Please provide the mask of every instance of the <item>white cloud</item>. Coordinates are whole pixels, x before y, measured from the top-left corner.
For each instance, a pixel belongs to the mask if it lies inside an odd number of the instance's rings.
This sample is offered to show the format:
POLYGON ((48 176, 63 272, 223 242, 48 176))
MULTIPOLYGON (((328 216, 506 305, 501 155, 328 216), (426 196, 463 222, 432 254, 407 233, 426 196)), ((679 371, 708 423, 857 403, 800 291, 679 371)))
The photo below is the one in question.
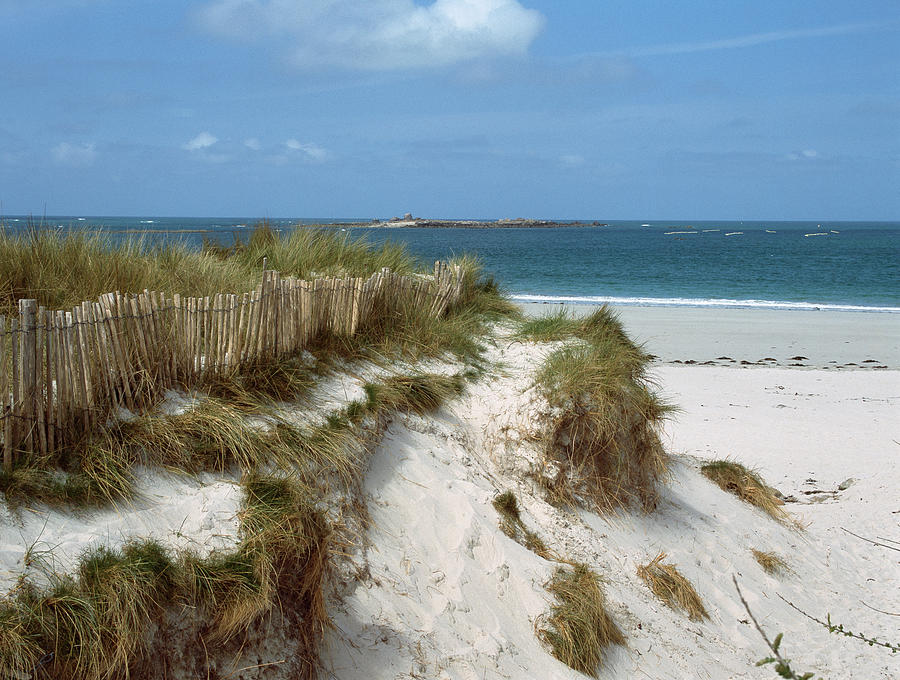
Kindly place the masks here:
POLYGON ((302 143, 293 138, 285 141, 285 146, 289 151, 298 152, 304 156, 307 160, 316 161, 322 161, 327 158, 328 152, 323 148, 315 144, 306 143, 302 143))
POLYGON ((259 140, 254 137, 253 138, 249 138, 244 141, 244 146, 252 150, 257 151, 261 149, 261 145, 259 140))
POLYGON ((285 42, 291 61, 300 67, 332 66, 365 70, 413 69, 448 65, 480 57, 524 53, 541 30, 545 19, 539 12, 523 7, 518 0, 436 0, 425 7, 409 0, 212 0, 199 13, 200 22, 208 31, 229 37, 252 40, 280 38, 285 42))
POLYGON ((62 142, 56 146, 51 150, 54 160, 57 164, 62 165, 78 167, 83 167, 92 165, 96 158, 96 151, 93 144, 74 145, 67 142, 62 142))
POLYGON ((182 146, 186 151, 197 151, 209 148, 210 147, 218 142, 218 138, 207 132, 205 130, 182 146))

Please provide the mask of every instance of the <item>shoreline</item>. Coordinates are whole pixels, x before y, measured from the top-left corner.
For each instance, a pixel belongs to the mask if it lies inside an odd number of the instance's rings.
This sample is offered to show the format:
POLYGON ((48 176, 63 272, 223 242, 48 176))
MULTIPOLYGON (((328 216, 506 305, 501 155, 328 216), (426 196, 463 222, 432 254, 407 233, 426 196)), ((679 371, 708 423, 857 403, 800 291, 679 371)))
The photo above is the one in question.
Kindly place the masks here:
MULTIPOLYGON (((822 310, 812 313, 802 310, 779 310, 751 308, 678 307, 609 305, 616 311, 630 336, 640 343, 661 363, 713 366, 757 367, 761 366, 850 370, 900 370, 900 315, 880 312, 852 312, 822 310)), ((526 316, 535 317, 553 313, 564 307, 580 317, 596 310, 599 306, 518 302, 526 316)))

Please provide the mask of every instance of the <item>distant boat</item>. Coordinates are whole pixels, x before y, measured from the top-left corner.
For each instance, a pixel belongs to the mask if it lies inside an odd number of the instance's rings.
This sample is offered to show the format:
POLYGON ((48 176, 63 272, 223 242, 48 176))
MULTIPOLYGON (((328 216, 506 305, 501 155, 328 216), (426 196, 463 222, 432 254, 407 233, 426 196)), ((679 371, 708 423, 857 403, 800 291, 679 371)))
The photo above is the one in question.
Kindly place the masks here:
POLYGON ((806 237, 827 236, 829 236, 828 232, 816 232, 814 233, 809 233, 803 235, 806 237))
POLYGON ((739 235, 743 235, 744 232, 740 231, 736 231, 738 232, 729 232, 725 234, 726 238, 728 236, 739 235))
POLYGON ((768 233, 776 233, 776 231, 774 230, 766 229, 765 232, 768 233))
POLYGON ((644 227, 648 227, 652 225, 648 224, 641 224, 640 226, 644 227))

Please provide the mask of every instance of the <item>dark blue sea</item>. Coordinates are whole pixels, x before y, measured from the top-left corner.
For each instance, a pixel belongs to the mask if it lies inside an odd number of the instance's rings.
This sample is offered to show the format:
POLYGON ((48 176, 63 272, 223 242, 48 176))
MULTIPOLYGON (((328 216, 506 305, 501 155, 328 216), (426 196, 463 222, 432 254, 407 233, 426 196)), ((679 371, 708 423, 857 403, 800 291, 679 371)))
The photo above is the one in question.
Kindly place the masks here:
MULTIPOLYGON (((387 240, 406 244, 411 253, 427 262, 467 253, 479 256, 485 268, 513 298, 522 301, 648 305, 822 309, 900 313, 900 222, 752 222, 616 221, 604 226, 578 226, 528 229, 382 228, 349 227, 355 219, 267 218, 270 225, 283 231, 298 225, 347 222, 346 236, 378 243, 387 240)), ((204 236, 225 243, 249 233, 257 218, 93 217, 66 216, 31 219, 31 224, 54 229, 102 229, 115 238, 140 233, 150 243, 178 240, 198 246, 204 236)), ((5 217, 2 222, 9 231, 26 227, 29 218, 5 217)))

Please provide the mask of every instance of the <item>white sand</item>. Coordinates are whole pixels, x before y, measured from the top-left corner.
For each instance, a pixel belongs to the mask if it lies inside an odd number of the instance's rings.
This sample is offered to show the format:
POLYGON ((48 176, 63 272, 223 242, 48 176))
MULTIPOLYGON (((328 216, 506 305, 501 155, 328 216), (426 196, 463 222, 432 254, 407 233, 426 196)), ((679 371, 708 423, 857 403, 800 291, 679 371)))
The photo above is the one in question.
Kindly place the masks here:
MULTIPOLYGON (((754 611, 770 635, 785 632, 783 650, 799 669, 832 678, 892 678, 900 676, 900 656, 834 635, 792 610, 778 595, 823 618, 827 613, 856 630, 897 642, 897 619, 866 607, 900 613, 898 553, 874 547, 842 530, 900 541, 900 487, 894 467, 900 453, 900 371, 656 366, 662 390, 684 409, 665 431, 674 457, 671 477, 655 514, 625 513, 607 519, 588 512, 565 512, 548 505, 527 475, 538 456, 530 437, 539 406, 529 389, 531 374, 548 347, 499 340, 490 355, 505 367, 434 417, 398 417, 373 456, 363 485, 373 522, 364 546, 353 555, 360 577, 347 579, 329 602, 336 626, 326 640, 324 677, 373 680, 381 678, 583 678, 551 657, 534 632, 551 601, 543 586, 558 566, 533 554, 500 532, 491 499, 508 488, 518 495, 524 521, 558 554, 587 564, 603 577, 610 611, 628 638, 628 646, 610 650, 600 678, 773 678, 774 670, 753 665, 768 653, 738 601, 730 579, 736 574, 754 611), (700 460, 728 456, 760 469, 767 481, 800 501, 785 507, 809 528, 803 533, 783 526, 709 483, 698 471, 700 460), (697 624, 659 603, 636 575, 636 567, 664 550, 702 595, 712 619, 697 624), (777 578, 766 575, 750 554, 751 548, 775 551, 790 563, 793 573, 777 578), (836 489, 850 477, 857 479, 845 491, 836 489)), ((142 477, 146 499, 112 513, 80 515, 37 508, 11 515, 0 505, 0 586, 10 587, 21 572, 26 548, 50 549, 57 566, 71 565, 83 547, 100 540, 115 544, 130 535, 153 535, 175 546, 221 547, 235 540, 239 492, 232 479, 171 479, 148 475, 142 477)), ((320 400, 331 408, 360 395, 360 378, 326 380, 320 400)), ((696 358, 715 356, 722 336, 732 332, 709 317, 695 340, 696 358)), ((645 338, 654 353, 687 359, 667 333, 645 338)), ((765 340, 788 351, 789 337, 770 333, 765 340)), ((819 347, 816 335, 798 333, 803 347, 819 347)), ((890 360, 890 347, 872 345, 878 360, 890 360)), ((765 347, 750 345, 746 356, 766 356, 765 347)))
MULTIPOLYGON (((736 362, 772 358, 780 365, 802 363, 808 366, 833 368, 855 362, 859 367, 885 365, 893 369, 900 369, 900 314, 859 312, 773 310, 748 308, 737 309, 617 306, 614 308, 635 340, 646 343, 649 351, 659 356, 662 361, 714 361, 723 356, 731 357, 736 362), (797 356, 808 357, 798 362, 791 359, 797 356)), ((519 305, 529 316, 538 316, 559 310, 560 305, 528 303, 519 305)), ((595 310, 595 306, 576 305, 566 307, 581 316, 595 310)))
POLYGON ((352 585, 333 609, 337 625, 325 662, 336 678, 574 678, 583 677, 554 660, 539 643, 533 628, 550 605, 543 585, 556 567, 501 534, 491 500, 500 491, 515 489, 527 524, 552 548, 569 559, 587 563, 604 578, 611 612, 628 637, 628 647, 611 650, 600 678, 773 678, 773 669, 753 666, 767 651, 740 604, 730 578, 736 574, 754 611, 771 636, 785 632, 784 652, 794 659, 796 669, 837 677, 894 678, 900 671, 900 657, 853 640, 837 637, 793 611, 780 595, 818 617, 827 615, 882 639, 896 639, 896 620, 868 609, 866 605, 899 612, 897 554, 870 545, 840 530, 900 540, 897 480, 888 462, 897 459, 897 408, 900 404, 897 372, 661 367, 658 373, 665 389, 685 410, 668 429, 676 459, 659 510, 650 516, 630 512, 606 519, 589 512, 566 513, 549 506, 524 476, 537 453, 521 432, 534 421, 527 383, 542 350, 517 343, 498 348, 495 358, 506 363, 507 371, 432 419, 410 418, 396 422, 373 458, 365 487, 372 511, 371 549, 356 558, 367 578, 352 585), (699 459, 729 456, 758 468, 786 493, 800 496, 804 502, 786 506, 793 515, 810 526, 804 533, 784 527, 711 484, 699 474, 699 459), (659 603, 636 575, 636 568, 662 549, 697 588, 712 618, 696 624, 659 603), (752 559, 752 548, 779 553, 794 572, 774 579, 752 559), (851 475, 860 480, 839 494, 803 495, 803 490, 831 490, 851 475))

